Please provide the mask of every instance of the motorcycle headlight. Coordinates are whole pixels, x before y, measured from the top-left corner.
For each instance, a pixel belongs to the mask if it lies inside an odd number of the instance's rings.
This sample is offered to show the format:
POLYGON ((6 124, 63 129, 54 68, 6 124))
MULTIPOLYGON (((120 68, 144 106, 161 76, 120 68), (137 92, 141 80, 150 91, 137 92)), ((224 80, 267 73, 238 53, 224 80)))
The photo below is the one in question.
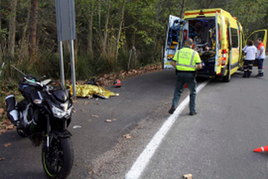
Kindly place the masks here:
POLYGON ((72 111, 72 107, 66 110, 63 110, 54 106, 52 106, 52 111, 54 116, 58 118, 62 118, 66 116, 67 117, 69 117, 70 116, 72 111))

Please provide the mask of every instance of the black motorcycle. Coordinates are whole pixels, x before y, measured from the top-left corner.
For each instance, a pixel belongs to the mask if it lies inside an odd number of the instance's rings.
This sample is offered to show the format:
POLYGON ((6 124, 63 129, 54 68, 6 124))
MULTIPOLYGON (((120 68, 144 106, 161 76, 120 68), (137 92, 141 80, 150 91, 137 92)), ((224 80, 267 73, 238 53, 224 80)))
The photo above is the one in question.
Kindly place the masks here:
POLYGON ((8 117, 13 124, 17 126, 17 131, 20 136, 24 137, 28 136, 35 146, 39 146, 43 141, 42 154, 42 162, 45 172, 49 178, 65 178, 69 175, 73 165, 74 153, 72 144, 70 139, 71 133, 66 128, 70 125, 73 106, 69 90, 63 88, 60 82, 47 79, 42 81, 31 75, 24 75, 24 76, 19 83, 19 90, 22 94, 24 98, 18 105, 13 94, 6 97, 6 101, 8 117))

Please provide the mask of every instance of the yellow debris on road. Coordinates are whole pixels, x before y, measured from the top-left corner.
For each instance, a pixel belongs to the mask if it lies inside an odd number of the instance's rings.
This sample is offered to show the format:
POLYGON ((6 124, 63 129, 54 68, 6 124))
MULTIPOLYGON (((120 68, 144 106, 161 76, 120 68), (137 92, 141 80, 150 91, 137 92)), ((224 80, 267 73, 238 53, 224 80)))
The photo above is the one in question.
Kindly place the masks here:
MULTIPOLYGON (((78 97, 93 97, 93 95, 95 95, 105 99, 109 99, 112 96, 119 96, 119 93, 115 93, 108 90, 102 87, 99 87, 99 86, 84 84, 86 85, 75 85, 76 95, 78 97)), ((73 95, 73 91, 72 86, 69 86, 71 90, 70 91, 71 95, 73 95)))

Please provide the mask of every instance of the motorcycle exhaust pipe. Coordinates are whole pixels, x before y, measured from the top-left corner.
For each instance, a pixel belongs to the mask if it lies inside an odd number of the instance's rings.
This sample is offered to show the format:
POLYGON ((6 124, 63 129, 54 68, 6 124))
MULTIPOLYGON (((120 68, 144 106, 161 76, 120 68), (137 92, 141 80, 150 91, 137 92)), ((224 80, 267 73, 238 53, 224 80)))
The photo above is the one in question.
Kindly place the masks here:
POLYGON ((18 120, 18 112, 16 108, 17 102, 14 95, 10 95, 5 98, 6 106, 7 115, 10 120, 13 124, 17 124, 16 123, 18 120))

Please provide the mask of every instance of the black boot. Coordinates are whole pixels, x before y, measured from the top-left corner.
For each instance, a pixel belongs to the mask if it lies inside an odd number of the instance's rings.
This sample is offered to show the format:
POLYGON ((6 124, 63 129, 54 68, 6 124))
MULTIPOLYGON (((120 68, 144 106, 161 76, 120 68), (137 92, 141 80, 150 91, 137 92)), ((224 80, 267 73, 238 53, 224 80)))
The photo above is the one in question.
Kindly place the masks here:
POLYGON ((173 114, 176 108, 173 106, 172 106, 168 112, 170 113, 168 114, 173 114))
POLYGON ((244 75, 241 77, 246 78, 247 78, 248 74, 248 71, 244 71, 244 75))
POLYGON ((247 76, 247 78, 250 78, 252 72, 250 71, 248 71, 247 76))
POLYGON ((255 76, 257 77, 262 77, 263 75, 263 73, 257 73, 259 74, 255 76))

